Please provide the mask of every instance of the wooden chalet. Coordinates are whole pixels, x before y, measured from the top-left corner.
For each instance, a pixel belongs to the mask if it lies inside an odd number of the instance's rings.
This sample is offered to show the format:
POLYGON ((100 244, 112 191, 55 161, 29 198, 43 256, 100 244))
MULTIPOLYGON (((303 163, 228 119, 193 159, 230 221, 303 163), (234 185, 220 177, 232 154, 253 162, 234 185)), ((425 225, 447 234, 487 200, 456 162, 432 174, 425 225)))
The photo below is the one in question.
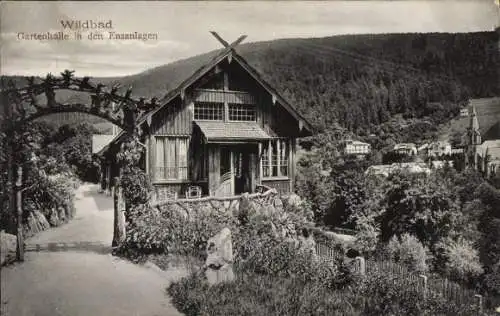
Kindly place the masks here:
MULTIPOLYGON (((194 195, 228 196, 255 191, 258 184, 275 188, 284 195, 294 190, 296 138, 312 135, 312 128, 303 117, 236 52, 234 47, 241 39, 230 45, 219 38, 226 48, 197 70, 164 98, 159 107, 143 116, 139 122, 142 133, 141 139, 146 149, 141 163, 151 177, 158 199, 171 198, 183 198, 194 195)), ((122 133, 98 153, 103 159, 103 188, 109 188, 118 171, 115 162, 122 133)))

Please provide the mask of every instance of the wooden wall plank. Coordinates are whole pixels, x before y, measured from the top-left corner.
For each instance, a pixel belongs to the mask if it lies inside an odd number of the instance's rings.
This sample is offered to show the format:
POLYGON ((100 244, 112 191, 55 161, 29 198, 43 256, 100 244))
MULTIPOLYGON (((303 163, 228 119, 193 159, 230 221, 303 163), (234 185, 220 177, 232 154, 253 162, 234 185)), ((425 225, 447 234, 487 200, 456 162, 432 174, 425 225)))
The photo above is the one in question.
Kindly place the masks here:
POLYGON ((220 181, 220 146, 216 144, 211 144, 208 146, 209 162, 209 184, 208 182, 209 190, 209 194, 214 195, 220 181))

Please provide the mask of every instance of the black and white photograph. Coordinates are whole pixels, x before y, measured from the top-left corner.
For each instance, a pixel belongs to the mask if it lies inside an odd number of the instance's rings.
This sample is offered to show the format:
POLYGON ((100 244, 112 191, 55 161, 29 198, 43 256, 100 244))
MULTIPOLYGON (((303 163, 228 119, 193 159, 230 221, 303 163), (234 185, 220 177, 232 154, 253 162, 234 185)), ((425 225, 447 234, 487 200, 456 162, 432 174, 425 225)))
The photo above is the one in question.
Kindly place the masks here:
POLYGON ((461 0, 331 1, 0 1, 0 246, 1 272, 0 315, 5 316, 445 316, 500 316, 500 4, 498 0, 461 0))

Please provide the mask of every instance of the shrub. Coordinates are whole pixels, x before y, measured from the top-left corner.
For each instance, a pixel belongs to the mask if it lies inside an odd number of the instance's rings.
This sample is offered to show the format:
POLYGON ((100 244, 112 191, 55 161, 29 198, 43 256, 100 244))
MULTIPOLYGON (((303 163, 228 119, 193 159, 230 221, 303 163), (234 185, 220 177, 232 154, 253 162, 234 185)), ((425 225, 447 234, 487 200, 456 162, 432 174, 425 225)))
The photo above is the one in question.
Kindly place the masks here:
POLYGON ((493 265, 490 269, 490 271, 484 275, 484 280, 483 282, 484 288, 487 292, 489 294, 492 296, 496 297, 496 306, 500 306, 500 261, 493 265))
POLYGON ((400 238, 394 236, 389 242, 387 246, 387 253, 392 260, 399 262, 403 264, 413 271, 420 272, 426 272, 428 269, 427 263, 428 257, 427 253, 428 251, 418 240, 417 238, 411 235, 407 234, 403 234, 400 238))
POLYGON ((357 221, 357 232, 355 236, 356 240, 354 248, 365 256, 368 257, 376 251, 378 243, 380 234, 380 230, 377 224, 369 221, 365 221, 361 219, 357 221))
POLYGON ((135 206, 131 213, 133 217, 128 228, 127 237, 123 247, 133 249, 145 253, 160 253, 164 252, 185 255, 191 255, 197 257, 203 257, 207 240, 225 227, 233 228, 235 219, 226 214, 218 212, 208 212, 197 209, 193 210, 187 214, 183 213, 177 205, 168 205, 157 208, 153 208, 147 205, 135 206))
POLYGON ((244 271, 251 271, 260 274, 297 278, 305 282, 321 282, 328 286, 334 287, 338 271, 336 266, 332 263, 324 262, 315 258, 314 254, 306 249, 302 249, 295 241, 275 237, 269 234, 258 235, 248 230, 242 230, 239 234, 235 249, 236 251, 235 261, 238 269, 244 271))
POLYGON ((472 243, 464 239, 461 238, 457 240, 447 239, 441 242, 436 246, 436 250, 440 253, 440 258, 445 260, 436 263, 439 268, 449 277, 459 281, 471 282, 484 272, 480 262, 478 251, 473 247, 472 243))
POLYGON ((131 206, 140 205, 144 204, 148 202, 150 197, 150 192, 152 192, 152 186, 149 177, 143 170, 135 166, 123 168, 121 177, 120 182, 126 203, 131 206))
POLYGON ((53 209, 64 209, 65 217, 69 219, 73 217, 75 212, 73 201, 74 201, 74 187, 77 180, 70 174, 62 174, 49 176, 44 173, 31 172, 30 175, 31 186, 25 192, 25 202, 23 206, 27 212, 28 215, 30 211, 38 210, 42 212, 48 220, 53 209))

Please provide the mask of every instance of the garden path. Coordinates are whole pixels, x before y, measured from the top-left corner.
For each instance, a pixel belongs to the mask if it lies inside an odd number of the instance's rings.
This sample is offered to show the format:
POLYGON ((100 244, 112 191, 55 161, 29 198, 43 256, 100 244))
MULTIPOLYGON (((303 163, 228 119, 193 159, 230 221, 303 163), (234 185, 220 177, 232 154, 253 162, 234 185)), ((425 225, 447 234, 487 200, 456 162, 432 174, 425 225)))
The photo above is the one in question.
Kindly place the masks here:
POLYGON ((111 198, 97 192, 97 185, 82 185, 78 190, 78 198, 75 203, 77 214, 71 222, 62 226, 45 231, 26 241, 27 249, 25 262, 3 268, 1 272, 1 315, 24 316, 54 316, 58 315, 71 316, 104 316, 108 315, 129 316, 182 315, 171 305, 165 292, 171 276, 152 267, 136 265, 110 255, 113 225, 113 210, 111 198), (39 251, 28 251, 36 249, 38 244, 39 251))

